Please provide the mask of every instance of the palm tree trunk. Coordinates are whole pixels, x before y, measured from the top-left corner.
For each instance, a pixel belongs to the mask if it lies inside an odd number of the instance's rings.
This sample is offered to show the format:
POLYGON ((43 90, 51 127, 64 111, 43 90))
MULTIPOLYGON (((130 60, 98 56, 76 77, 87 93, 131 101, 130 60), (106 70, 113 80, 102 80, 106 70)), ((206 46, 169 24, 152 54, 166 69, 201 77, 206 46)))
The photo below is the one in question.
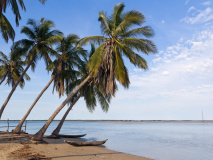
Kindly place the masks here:
POLYGON ((0 86, 2 84, 6 77, 8 73, 7 72, 3 79, 0 83, 0 86))
POLYGON ((47 129, 50 124, 56 116, 60 111, 68 102, 81 88, 82 87, 92 78, 92 77, 91 73, 79 86, 74 89, 74 90, 65 100, 55 111, 52 115, 47 121, 43 127, 34 135, 33 134, 32 140, 38 141, 42 141, 43 140, 43 136, 47 129))
POLYGON ((19 78, 16 82, 14 86, 8 96, 1 108, 0 113, 0 120, 2 115, 2 114, 4 110, 12 95, 16 89, 16 87, 17 87, 19 83, 22 79, 27 71, 31 65, 35 57, 33 57, 32 60, 30 60, 29 64, 27 66, 20 77, 19 78))
POLYGON ((51 79, 45 87, 38 96, 33 103, 25 115, 14 130, 11 132, 16 133, 20 133, 21 132, 21 128, 24 122, 30 113, 33 108, 36 104, 37 102, 40 98, 50 85, 53 81, 54 80, 54 76, 52 75, 51 79))
POLYGON ((58 136, 59 133, 66 118, 70 111, 79 99, 82 95, 80 94, 74 101, 67 110, 60 122, 57 127, 52 133, 52 135, 58 136))

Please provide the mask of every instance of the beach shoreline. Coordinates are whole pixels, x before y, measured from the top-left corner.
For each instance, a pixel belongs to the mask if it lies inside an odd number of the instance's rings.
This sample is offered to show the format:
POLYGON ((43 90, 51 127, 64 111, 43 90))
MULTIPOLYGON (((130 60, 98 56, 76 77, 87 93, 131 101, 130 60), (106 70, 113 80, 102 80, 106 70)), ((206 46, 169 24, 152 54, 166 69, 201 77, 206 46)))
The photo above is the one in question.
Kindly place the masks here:
MULTIPOLYGON (((33 156, 40 156, 47 160, 53 159, 62 160, 68 160, 72 158, 72 160, 86 160, 90 159, 95 160, 102 160, 100 159, 109 160, 151 160, 151 159, 138 156, 124 153, 111 150, 107 149, 103 146, 91 146, 75 147, 64 143, 65 138, 55 139, 50 139, 44 138, 44 141, 48 143, 46 144, 37 144, 30 141, 31 135, 23 134, 17 135, 19 134, 12 134, 8 132, 0 132, 0 159, 3 160, 13 160, 11 159, 24 160, 30 158, 33 156)), ((82 139, 70 138, 65 140, 78 141, 82 141, 82 139)))

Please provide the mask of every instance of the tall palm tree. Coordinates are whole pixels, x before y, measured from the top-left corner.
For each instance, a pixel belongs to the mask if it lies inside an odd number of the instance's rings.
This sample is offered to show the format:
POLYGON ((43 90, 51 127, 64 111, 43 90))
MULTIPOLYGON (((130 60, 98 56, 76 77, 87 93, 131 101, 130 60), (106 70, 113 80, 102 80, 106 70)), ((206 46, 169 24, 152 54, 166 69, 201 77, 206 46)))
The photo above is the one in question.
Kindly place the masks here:
MULTIPOLYGON (((11 85, 13 87, 20 76, 24 70, 23 66, 27 64, 23 61, 22 61, 20 57, 16 55, 15 54, 17 50, 17 49, 12 48, 8 58, 3 52, 0 51, 0 86, 6 79, 6 84, 11 85)), ((24 86, 25 80, 23 79, 30 80, 30 77, 25 73, 24 77, 23 77, 19 83, 19 85, 22 89, 24 86)))
MULTIPOLYGON (((7 43, 10 37, 10 39, 14 40, 15 36, 15 32, 9 21, 7 19, 3 13, 3 12, 6 13, 7 6, 11 6, 12 12, 13 12, 15 16, 16 24, 18 26, 21 19, 20 11, 19 10, 19 6, 25 11, 26 9, 23 0, 18 0, 18 3, 17 0, 1 0, 0 3, 0 32, 2 33, 2 37, 4 38, 7 43)), ((40 2, 44 4, 46 0, 39 0, 40 2)))
POLYGON ((43 58, 44 59, 47 66, 52 62, 50 56, 56 56, 57 52, 52 48, 52 44, 57 43, 60 36, 61 38, 62 33, 57 30, 52 30, 53 27, 55 27, 53 22, 43 18, 39 21, 37 21, 33 19, 29 19, 27 23, 30 27, 24 26, 21 31, 21 33, 23 33, 30 39, 23 39, 15 43, 15 46, 23 47, 27 52, 23 52, 25 55, 28 62, 28 64, 24 71, 15 84, 11 91, 6 100, 2 106, 0 112, 0 119, 1 117, 3 112, 5 108, 16 88, 19 83, 24 75, 26 73, 30 66, 33 70, 35 67, 34 63, 35 64, 38 60, 39 59, 43 58))
POLYGON ((115 79, 119 82, 127 89, 130 83, 127 69, 124 63, 122 56, 123 55, 129 59, 131 63, 138 67, 147 70, 148 66, 144 58, 143 58, 138 54, 135 51, 141 52, 145 54, 153 53, 157 52, 156 45, 151 41, 144 38, 153 37, 154 33, 150 26, 140 27, 145 21, 145 17, 141 12, 133 10, 128 12, 124 12, 124 3, 120 3, 114 6, 113 14, 111 16, 107 16, 104 12, 99 12, 99 19, 98 19, 101 23, 101 30, 104 36, 94 36, 86 37, 80 40, 79 43, 80 46, 85 45, 89 42, 100 45, 96 50, 92 56, 89 61, 88 66, 90 73, 86 79, 77 87, 73 91, 65 100, 55 111, 45 124, 31 139, 38 140, 42 140, 45 132, 47 128, 53 119, 68 102, 78 91, 78 90, 94 77, 96 85, 100 87, 102 91, 105 95, 110 94, 114 97, 117 86, 116 88, 116 83, 115 79), (139 26, 139 28, 131 29, 135 26, 139 26))
POLYGON ((46 68, 49 70, 53 70, 53 72, 50 80, 43 90, 41 92, 37 97, 24 116, 17 126, 13 131, 15 133, 19 133, 21 132, 21 128, 24 122, 40 98, 43 94, 48 88, 51 84, 53 81, 54 83, 53 89, 56 88, 56 90, 59 94, 59 97, 64 94, 64 89, 70 78, 72 82, 72 80, 75 79, 75 74, 74 67, 79 67, 82 60, 81 61, 81 56, 84 57, 86 56, 85 50, 79 47, 76 48, 75 44, 76 44, 79 39, 80 38, 76 35, 72 34, 65 37, 58 37, 58 41, 59 41, 57 45, 56 50, 58 53, 62 53, 57 55, 57 59, 46 68), (67 74, 69 74, 69 79, 67 79, 67 74))
MULTIPOLYGON (((112 96, 108 95, 106 96, 101 93, 95 85, 94 82, 91 82, 89 83, 83 87, 81 89, 71 100, 71 103, 61 120, 56 128, 52 133, 52 135, 57 136, 58 136, 59 133, 67 116, 73 107, 81 97, 84 97, 87 107, 87 109, 91 112, 94 110, 98 100, 100 104, 103 111, 107 112, 108 110, 111 97, 112 96)), ((69 95, 70 92, 76 87, 87 77, 89 72, 88 71, 86 68, 87 60, 84 61, 86 62, 81 63, 81 64, 78 69, 80 74, 78 79, 75 80, 70 83, 69 84, 67 88, 67 94, 69 95)), ((91 51, 89 57, 93 54, 95 50, 94 45, 91 45, 91 51)))

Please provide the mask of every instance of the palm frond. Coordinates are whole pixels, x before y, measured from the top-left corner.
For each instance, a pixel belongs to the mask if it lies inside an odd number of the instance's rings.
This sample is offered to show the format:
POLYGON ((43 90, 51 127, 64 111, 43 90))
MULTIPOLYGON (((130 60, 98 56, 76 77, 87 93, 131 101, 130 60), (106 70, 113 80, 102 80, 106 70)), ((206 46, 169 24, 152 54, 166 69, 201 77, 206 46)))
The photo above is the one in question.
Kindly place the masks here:
POLYGON ((32 30, 32 29, 26 26, 23 26, 21 30, 21 33, 25 33, 24 34, 28 36, 26 37, 29 37, 31 39, 35 39, 36 37, 36 36, 32 30))
POLYGON ((6 55, 1 51, 0 52, 0 57, 1 55, 0 59, 7 61, 9 61, 6 55))
POLYGON ((84 91, 84 99, 86 102, 87 109, 91 112, 93 112, 94 111, 97 104, 94 89, 93 91, 93 86, 89 86, 91 85, 87 86, 85 90, 84 91))
POLYGON ((0 17, 0 31, 2 35, 2 36, 7 43, 9 39, 9 38, 13 40, 14 40, 15 36, 15 32, 13 28, 10 23, 4 15, 5 14, 1 14, 0 17))
POLYGON ((124 64, 118 48, 116 46, 115 49, 115 60, 116 58, 115 65, 115 71, 114 71, 116 79, 126 88, 128 88, 130 83, 130 82, 127 69, 124 64))
POLYGON ((74 34, 70 34, 66 37, 66 41, 71 44, 74 44, 78 42, 80 38, 79 37, 78 35, 74 34))
POLYGON ((129 28, 135 25, 140 25, 145 22, 145 18, 143 14, 142 13, 138 11, 133 10, 131 11, 130 11, 124 14, 123 17, 123 18, 120 23, 116 28, 115 33, 115 35, 119 35, 121 33, 128 31, 129 28))
POLYGON ((148 69, 148 66, 146 60, 136 53, 131 49, 127 46, 120 43, 118 43, 118 45, 120 49, 121 50, 122 50, 125 56, 129 59, 131 63, 140 68, 144 69, 148 69))
POLYGON ((102 59, 102 56, 104 52, 104 43, 102 43, 95 51, 89 60, 87 66, 90 71, 93 72, 93 75, 96 75, 98 71, 98 68, 101 63, 102 59))
POLYGON ((83 38, 80 40, 79 41, 77 44, 77 46, 82 46, 88 44, 89 42, 95 44, 100 44, 104 42, 104 37, 102 36, 89 36, 91 37, 87 37, 83 38))
POLYGON ((149 26, 144 26, 146 27, 137 28, 126 32, 121 34, 120 36, 123 38, 127 38, 128 37, 132 38, 136 37, 141 36, 141 35, 146 37, 149 38, 154 36, 154 32, 152 28, 149 26))
POLYGON ((120 23, 121 21, 121 15, 124 9, 125 5, 122 3, 118 3, 118 4, 114 6, 113 20, 114 24, 114 32, 116 28, 120 23))
POLYGON ((122 41, 122 43, 126 45, 130 48, 132 49, 136 49, 137 51, 141 51, 141 52, 146 54, 148 55, 150 53, 156 53, 157 51, 156 45, 151 41, 149 40, 144 39, 132 38, 123 38, 122 41))
POLYGON ((102 22, 101 23, 101 29, 103 34, 108 35, 110 34, 109 19, 107 17, 109 16, 105 15, 107 14, 103 12, 99 12, 99 16, 98 21, 102 22))
MULTIPOLYGON (((16 17, 16 25, 18 26, 19 25, 19 21, 21 18, 18 5, 16 1, 17 0, 11 0, 9 1, 13 12, 16 17)), ((23 0, 20 0, 18 1, 20 5, 23 10, 26 10, 25 6, 23 2, 23 0)))
POLYGON ((91 49, 89 54, 89 58, 91 58, 96 49, 95 50, 95 45, 93 44, 91 44, 91 49))
POLYGON ((111 97, 112 96, 108 95, 105 96, 99 91, 97 89, 95 93, 99 103, 100 103, 101 108, 104 112, 108 112, 109 108, 109 105, 111 97))

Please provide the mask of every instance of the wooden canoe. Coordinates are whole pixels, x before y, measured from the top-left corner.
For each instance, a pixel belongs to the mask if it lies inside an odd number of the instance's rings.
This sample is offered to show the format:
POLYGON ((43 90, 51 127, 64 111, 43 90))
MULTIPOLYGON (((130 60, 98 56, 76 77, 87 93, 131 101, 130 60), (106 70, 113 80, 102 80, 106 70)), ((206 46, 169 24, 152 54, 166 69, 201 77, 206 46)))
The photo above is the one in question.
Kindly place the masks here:
POLYGON ((58 137, 67 138, 78 138, 86 136, 86 134, 78 135, 65 135, 59 134, 58 137))
POLYGON ((63 141, 71 145, 76 146, 95 146, 104 144, 108 139, 101 141, 93 141, 87 142, 73 141, 69 141, 65 140, 63 141))

